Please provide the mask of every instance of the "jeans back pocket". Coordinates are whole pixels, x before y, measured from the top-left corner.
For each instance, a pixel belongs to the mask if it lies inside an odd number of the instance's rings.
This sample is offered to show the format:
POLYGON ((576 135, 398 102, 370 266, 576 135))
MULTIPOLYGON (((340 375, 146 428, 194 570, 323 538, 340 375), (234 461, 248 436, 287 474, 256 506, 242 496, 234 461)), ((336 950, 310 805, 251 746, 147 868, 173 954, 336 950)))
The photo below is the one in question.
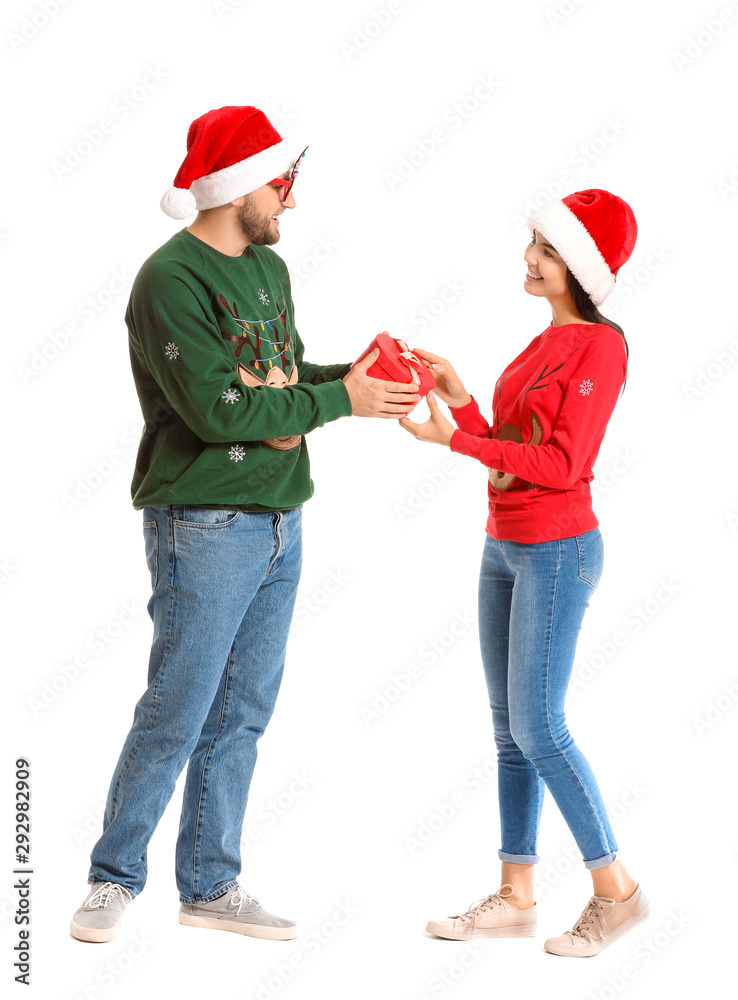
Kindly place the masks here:
POLYGON ((604 556, 604 549, 602 537, 598 527, 588 532, 576 536, 579 564, 579 576, 594 588, 598 585, 603 570, 604 556))

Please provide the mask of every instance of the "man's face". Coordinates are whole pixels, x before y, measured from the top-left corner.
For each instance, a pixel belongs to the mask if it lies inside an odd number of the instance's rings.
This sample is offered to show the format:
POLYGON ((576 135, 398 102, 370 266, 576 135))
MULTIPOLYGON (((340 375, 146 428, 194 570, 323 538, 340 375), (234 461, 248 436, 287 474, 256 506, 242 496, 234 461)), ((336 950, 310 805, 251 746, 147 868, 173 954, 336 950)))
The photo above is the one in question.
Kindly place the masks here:
MULTIPOLYGON (((238 223, 249 243, 268 246, 276 243, 280 240, 279 218, 286 208, 295 208, 295 200, 291 190, 285 202, 280 199, 283 188, 274 185, 266 184, 246 196, 243 204, 237 214, 238 223)), ((281 178, 288 181, 291 171, 285 171, 281 178)))

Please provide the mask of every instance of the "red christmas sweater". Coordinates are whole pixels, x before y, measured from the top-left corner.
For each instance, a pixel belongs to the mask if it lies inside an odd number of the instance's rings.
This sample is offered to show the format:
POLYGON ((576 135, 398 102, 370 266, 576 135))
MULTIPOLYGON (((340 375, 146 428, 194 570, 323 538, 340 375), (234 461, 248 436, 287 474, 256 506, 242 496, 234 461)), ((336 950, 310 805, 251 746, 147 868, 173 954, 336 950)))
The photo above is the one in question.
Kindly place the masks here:
POLYGON ((477 459, 489 468, 487 533, 497 539, 530 543, 568 537, 594 529, 599 524, 592 508, 589 484, 593 478, 592 469, 626 375, 627 363, 624 338, 607 324, 550 324, 505 370, 496 383, 493 404, 494 419, 491 429, 473 398, 468 405, 450 409, 458 427, 450 441, 451 450, 477 459))

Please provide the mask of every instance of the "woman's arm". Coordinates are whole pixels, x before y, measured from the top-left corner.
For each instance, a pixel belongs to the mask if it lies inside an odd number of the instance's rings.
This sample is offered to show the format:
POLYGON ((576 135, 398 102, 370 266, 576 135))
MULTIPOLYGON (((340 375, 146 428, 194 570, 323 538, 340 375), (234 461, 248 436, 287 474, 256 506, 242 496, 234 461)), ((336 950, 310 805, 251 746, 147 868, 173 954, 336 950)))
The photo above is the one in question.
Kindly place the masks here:
POLYGON ((570 489, 581 477, 587 461, 603 437, 623 384, 627 365, 623 339, 615 331, 613 337, 599 339, 579 362, 569 378, 563 402, 547 444, 534 445, 479 437, 460 430, 455 431, 448 443, 452 451, 476 458, 487 467, 554 489, 570 489))

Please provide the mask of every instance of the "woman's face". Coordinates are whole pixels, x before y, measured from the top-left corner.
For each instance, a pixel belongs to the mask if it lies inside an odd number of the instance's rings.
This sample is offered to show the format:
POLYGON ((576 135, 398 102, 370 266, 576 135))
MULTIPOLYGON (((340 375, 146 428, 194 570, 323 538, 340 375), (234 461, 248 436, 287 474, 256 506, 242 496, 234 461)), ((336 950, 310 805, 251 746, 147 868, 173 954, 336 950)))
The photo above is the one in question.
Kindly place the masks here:
POLYGON ((567 266, 552 245, 534 231, 532 240, 527 246, 524 259, 529 268, 525 278, 524 287, 529 294, 550 298, 568 295, 566 279, 567 266))

